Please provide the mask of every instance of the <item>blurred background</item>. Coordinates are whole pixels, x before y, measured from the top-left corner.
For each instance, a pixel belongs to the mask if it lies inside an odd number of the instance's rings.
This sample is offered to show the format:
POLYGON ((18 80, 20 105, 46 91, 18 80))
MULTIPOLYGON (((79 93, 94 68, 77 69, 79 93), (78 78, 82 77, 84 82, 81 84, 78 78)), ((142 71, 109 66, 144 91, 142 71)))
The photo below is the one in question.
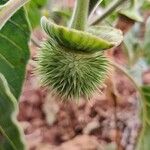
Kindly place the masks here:
MULTIPOLYGON (((61 102, 58 98, 53 95, 46 89, 41 87, 37 81, 38 77, 33 73, 36 66, 35 61, 34 62, 36 55, 39 50, 38 45, 47 37, 39 25, 40 17, 44 15, 52 19, 58 24, 67 25, 72 13, 72 11, 75 1, 73 0, 33 0, 26 5, 28 15, 31 21, 31 25, 33 30, 30 46, 31 54, 27 69, 27 74, 22 93, 20 99, 18 120, 23 128, 26 136, 27 144, 31 150, 117 150, 134 150, 137 139, 141 126, 138 109, 139 101, 135 88, 126 76, 120 71, 113 69, 111 74, 105 82, 105 85, 93 94, 90 101, 81 99, 77 102, 70 101, 68 102, 61 102)), ((147 31, 150 31, 150 24, 146 26, 148 17, 150 16, 150 1, 139 0, 137 3, 137 15, 141 15, 143 22, 135 20, 121 13, 122 8, 128 7, 129 3, 126 2, 109 15, 102 23, 104 25, 113 26, 122 30, 124 34, 124 41, 121 45, 114 49, 109 50, 106 54, 109 58, 118 64, 127 68, 132 77, 139 83, 146 84, 150 84, 150 69, 149 65, 150 55, 150 51, 149 46, 143 48, 143 44, 142 41, 150 39, 150 34, 146 36, 147 31)), ((92 22, 105 10, 112 1, 110 0, 103 0, 101 4, 97 8, 89 20, 92 22)), ((96 0, 91 0, 90 6, 91 10, 96 0)))

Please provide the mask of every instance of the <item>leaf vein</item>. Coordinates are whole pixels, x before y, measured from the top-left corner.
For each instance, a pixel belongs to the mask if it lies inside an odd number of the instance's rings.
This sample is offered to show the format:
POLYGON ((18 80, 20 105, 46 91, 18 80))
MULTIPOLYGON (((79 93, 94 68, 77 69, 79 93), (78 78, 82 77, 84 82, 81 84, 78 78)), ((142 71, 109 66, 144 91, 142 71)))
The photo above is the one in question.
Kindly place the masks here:
POLYGON ((1 37, 6 40, 8 41, 14 46, 21 51, 22 51, 24 50, 13 41, 5 36, 5 35, 0 33, 0 37, 1 37))
POLYGON ((7 58, 0 53, 0 58, 2 58, 10 67, 14 69, 16 67, 14 65, 7 60, 7 58))
POLYGON ((28 35, 28 33, 24 31, 26 30, 24 29, 16 22, 10 19, 9 22, 17 27, 27 35, 28 35))

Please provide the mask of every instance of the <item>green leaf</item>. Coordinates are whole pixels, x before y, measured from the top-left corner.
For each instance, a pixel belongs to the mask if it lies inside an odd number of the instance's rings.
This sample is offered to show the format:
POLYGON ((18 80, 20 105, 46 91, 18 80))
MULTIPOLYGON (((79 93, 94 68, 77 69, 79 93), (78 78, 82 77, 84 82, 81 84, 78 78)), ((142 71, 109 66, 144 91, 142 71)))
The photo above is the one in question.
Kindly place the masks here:
POLYGON ((21 130, 18 125, 18 123, 16 119, 16 117, 18 110, 17 105, 17 101, 16 99, 11 92, 8 84, 4 76, 0 73, 0 117, 0 131, 5 138, 10 142, 8 144, 6 141, 3 144, 1 140, 0 147, 0 149, 7 150, 25 150, 25 145, 23 139, 23 134, 21 130), (6 146, 6 142, 7 144, 6 146))
MULTIPOLYGON (((18 100, 19 94, 20 96, 21 89, 25 74, 25 70, 27 61, 29 58, 29 51, 28 44, 30 36, 30 32, 29 28, 28 23, 24 9, 20 9, 14 16, 9 19, 9 20, 5 25, 0 31, 0 72, 4 75, 7 80, 9 84, 9 86, 12 92, 18 100)), ((1 1, 0 3, 1 5, 1 1)))
POLYGON ((144 47, 143 48, 144 52, 144 56, 149 64, 150 64, 150 17, 147 19, 145 32, 144 43, 144 47))
POLYGON ((96 36, 90 33, 81 31, 75 29, 71 29, 66 27, 57 25, 46 19, 46 17, 42 17, 41 22, 41 24, 46 33, 54 40, 60 44, 61 45, 75 52, 93 53, 105 50, 110 48, 114 46, 115 46, 116 43, 114 41, 110 41, 110 39, 106 39, 102 37, 102 39, 100 36, 96 36))
POLYGON ((150 1, 148 0, 143 0, 144 2, 142 6, 142 10, 146 11, 150 9, 150 1))
POLYGON ((28 15, 32 28, 34 28, 39 25, 40 25, 41 11, 42 7, 47 3, 47 0, 31 0, 28 4, 27 2, 26 8, 28 15))
POLYGON ((4 5, 8 0, 1 0, 0 5, 4 5))
MULTIPOLYGON (((0 143, 0 149, 3 150, 24 150, 25 148, 24 143, 22 139, 22 135, 19 128, 18 127, 16 119, 17 100, 20 94, 22 85, 24 79, 25 71, 26 64, 29 57, 28 40, 29 42, 30 32, 28 24, 28 23, 24 9, 20 9, 14 16, 10 18, 14 13, 14 11, 10 14, 8 18, 6 18, 10 20, 5 20, 6 23, 0 31, 0 117, 0 131, 3 135, 2 139, 0 143), (3 75, 5 76, 9 84, 9 88, 8 85, 3 75), (14 93, 15 97, 13 95, 14 93)), ((7 2, 9 0, 2 0, 1 2, 0 0, 0 5, 1 5, 7 2)), ((7 9, 2 9, 3 12, 4 16, 7 9)), ((11 5, 13 1, 12 0, 9 6, 10 9, 12 5, 11 5)), ((24 2, 26 1, 14 1, 20 3, 24 2)), ((21 5, 16 9, 18 10, 21 5)))
POLYGON ((16 13, 14 12, 17 12, 23 5, 29 1, 30 0, 11 0, 7 1, 9 0, 5 1, 7 0, 2 0, 0 3, 0 31, 5 24, 11 17, 12 16, 16 13))
POLYGON ((138 142, 137 149, 135 150, 149 150, 150 146, 150 141, 149 143, 150 137, 150 85, 146 85, 148 86, 142 86, 141 89, 141 94, 143 97, 143 112, 142 114, 143 120, 142 124, 143 122, 143 128, 138 142))

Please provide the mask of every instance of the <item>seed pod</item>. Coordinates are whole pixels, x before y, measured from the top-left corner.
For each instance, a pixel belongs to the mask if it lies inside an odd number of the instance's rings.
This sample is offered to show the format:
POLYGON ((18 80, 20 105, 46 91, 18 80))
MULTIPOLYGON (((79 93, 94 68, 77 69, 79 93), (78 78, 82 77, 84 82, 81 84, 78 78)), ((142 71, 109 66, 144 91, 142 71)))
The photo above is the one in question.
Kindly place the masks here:
POLYGON ((41 23, 43 28, 49 37, 43 44, 40 52, 37 57, 37 73, 39 74, 40 80, 42 85, 48 87, 63 99, 78 99, 82 96, 88 98, 91 96, 92 92, 96 90, 100 86, 102 85, 106 77, 108 76, 110 64, 106 57, 103 54, 103 50, 113 47, 116 43, 112 41, 100 38, 90 33, 67 28, 62 26, 59 26, 49 21, 45 18, 42 18, 41 23))

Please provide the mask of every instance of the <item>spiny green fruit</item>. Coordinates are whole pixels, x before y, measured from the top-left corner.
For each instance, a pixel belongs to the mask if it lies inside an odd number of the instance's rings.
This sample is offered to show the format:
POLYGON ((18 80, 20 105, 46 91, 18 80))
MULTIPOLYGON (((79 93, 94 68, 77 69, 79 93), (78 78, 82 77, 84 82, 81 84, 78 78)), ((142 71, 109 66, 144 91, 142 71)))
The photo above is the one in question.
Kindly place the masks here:
POLYGON ((40 51, 37 57, 37 71, 39 75, 40 79, 42 85, 50 88, 54 93, 58 95, 63 99, 78 99, 82 96, 88 98, 91 96, 92 92, 96 90, 100 86, 102 85, 109 72, 109 66, 110 64, 106 57, 103 54, 103 50, 114 46, 114 43, 98 37, 93 35, 90 33, 64 27, 56 25, 43 17, 41 23, 43 28, 50 37, 44 42, 40 51))
POLYGON ((65 48, 61 46, 52 39, 49 39, 48 41, 44 43, 43 47, 38 56, 38 68, 37 68, 40 75, 41 81, 41 83, 45 86, 51 87, 54 91, 62 97, 70 99, 77 98, 81 97, 79 96, 84 96, 88 97, 98 86, 102 84, 108 72, 108 68, 109 64, 108 60, 100 53, 95 54, 91 55, 81 54, 77 54, 70 52, 65 48))

